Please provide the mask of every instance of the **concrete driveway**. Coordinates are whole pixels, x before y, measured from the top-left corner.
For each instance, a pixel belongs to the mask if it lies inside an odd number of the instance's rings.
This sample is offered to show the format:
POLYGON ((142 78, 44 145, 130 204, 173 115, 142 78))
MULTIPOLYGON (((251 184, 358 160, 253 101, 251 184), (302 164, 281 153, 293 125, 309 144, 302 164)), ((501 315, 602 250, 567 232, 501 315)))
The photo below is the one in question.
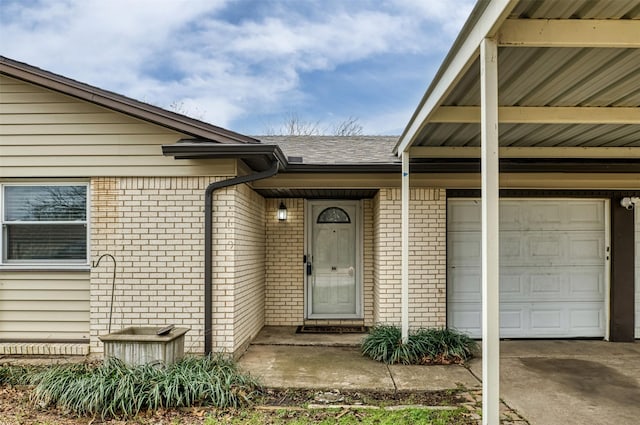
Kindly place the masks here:
MULTIPOLYGON (((502 341, 501 346, 501 376, 500 389, 501 397, 508 406, 514 409, 532 424, 557 425, 574 424, 623 425, 640 423, 640 343, 610 343, 602 341, 553 341, 533 340, 529 341, 502 341)), ((474 359, 470 364, 470 369, 476 376, 481 377, 481 359, 474 359)))

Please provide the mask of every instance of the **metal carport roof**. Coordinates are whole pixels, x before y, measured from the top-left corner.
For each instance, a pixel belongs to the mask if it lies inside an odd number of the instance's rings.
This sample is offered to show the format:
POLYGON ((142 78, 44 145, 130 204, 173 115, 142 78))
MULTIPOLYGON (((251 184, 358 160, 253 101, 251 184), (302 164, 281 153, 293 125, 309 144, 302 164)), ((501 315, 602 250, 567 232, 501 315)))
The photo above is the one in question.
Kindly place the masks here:
MULTIPOLYGON (((412 147, 480 147, 480 76, 479 41, 487 36, 498 42, 499 143, 501 147, 607 147, 640 147, 640 0, 528 0, 510 1, 478 1, 471 16, 396 145, 396 152, 400 153, 412 147)), ((640 155, 634 151, 601 150, 601 157, 612 155, 640 155)), ((544 149, 531 154, 535 156, 555 157, 554 149, 544 149)), ((457 156, 440 148, 438 156, 457 156)), ((412 156, 421 155, 419 149, 412 156)))
MULTIPOLYGON (((402 159, 402 308, 403 340, 408 335, 409 211, 410 163, 415 157, 440 158, 481 157, 482 206, 483 408, 483 424, 499 424, 499 157, 534 158, 640 158, 640 0, 479 0, 476 6, 413 115, 394 150, 402 159)), ((637 178, 638 174, 630 174, 629 179, 637 178)))

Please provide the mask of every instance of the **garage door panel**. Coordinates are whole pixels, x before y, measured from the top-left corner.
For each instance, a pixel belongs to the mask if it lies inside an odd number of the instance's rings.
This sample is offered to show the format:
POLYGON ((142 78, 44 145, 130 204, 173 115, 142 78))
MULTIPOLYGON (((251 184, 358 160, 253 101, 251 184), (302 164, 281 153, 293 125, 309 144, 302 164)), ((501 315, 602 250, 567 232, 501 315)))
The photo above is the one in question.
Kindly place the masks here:
POLYGON ((583 233, 571 234, 569 240, 569 256, 568 260, 573 264, 577 265, 590 264, 602 264, 604 261, 604 246, 605 248, 604 234, 583 233))
MULTIPOLYGON (((563 233, 547 231, 500 231, 500 253, 501 265, 512 266, 558 266, 567 265, 602 264, 604 260, 604 237, 603 232, 585 231, 580 231, 563 233)), ((464 232, 466 233, 453 235, 455 244, 450 245, 451 249, 455 250, 456 246, 464 243, 477 245, 477 250, 481 252, 481 233, 464 232)), ((472 251, 467 246, 467 251, 458 256, 454 253, 454 263, 469 265, 465 254, 472 251)), ((480 253, 474 263, 480 264, 480 253)))
POLYGON ((457 232, 470 231, 477 231, 481 226, 481 208, 479 200, 453 200, 451 204, 456 206, 448 211, 447 220, 449 227, 457 232))
POLYGON ((468 334, 475 337, 481 335, 481 326, 482 322, 481 309, 481 303, 457 303, 457 307, 455 311, 450 314, 448 326, 457 330, 468 334))
POLYGON ((564 325, 567 319, 563 320, 563 309, 561 305, 553 304, 543 306, 535 306, 530 309, 530 327, 532 334, 551 335, 565 333, 566 329, 564 325))
POLYGON ((522 221, 523 220, 522 213, 522 207, 520 204, 511 202, 501 202, 499 212, 501 220, 501 224, 504 230, 517 230, 521 229, 523 224, 522 221))
POLYGON ((580 334, 586 333, 587 334, 591 333, 591 336, 599 336, 599 330, 604 326, 605 316, 604 308, 598 303, 594 303, 590 304, 586 304, 582 306, 576 306, 569 309, 570 329, 579 329, 583 331, 580 334), (597 311, 597 315, 593 313, 597 311))
POLYGON ((481 260, 481 236, 476 232, 456 232, 456 233, 449 235, 448 245, 450 250, 453 254, 448 259, 449 266, 454 267, 458 265, 471 266, 479 267, 481 260))
POLYGON ((450 291, 448 295, 451 302, 472 302, 481 303, 481 295, 478 288, 481 283, 481 274, 479 268, 459 267, 450 269, 449 274, 450 278, 455 280, 457 284, 450 291))
MULTIPOLYGON (((509 338, 536 337, 577 337, 604 336, 605 261, 604 200, 540 200, 501 200, 500 235, 500 305, 501 336, 509 338)), ((449 211, 455 216, 455 209, 467 205, 463 214, 456 214, 465 231, 458 231, 457 223, 448 223, 448 318, 450 326, 469 332, 474 337, 481 337, 481 273, 480 266, 481 236, 479 226, 474 231, 472 224, 480 222, 469 215, 474 211, 480 215, 479 207, 472 200, 450 200, 449 211)))
POLYGON ((569 281, 570 299, 575 300, 588 301, 586 300, 596 301, 603 300, 605 295, 605 279, 604 270, 600 267, 595 267, 584 267, 568 276, 569 281))
POLYGON ((530 282, 529 301, 533 302, 540 301, 548 301, 568 298, 569 291, 566 287, 566 277, 564 273, 542 273, 530 272, 526 274, 531 278, 527 280, 530 282))
POLYGON ((553 234, 526 234, 522 236, 526 245, 526 255, 522 260, 524 265, 549 266, 565 263, 563 249, 566 239, 563 235, 553 234))
POLYGON ((528 320, 526 316, 526 311, 518 307, 513 308, 508 305, 503 306, 505 307, 501 307, 500 316, 501 332, 501 336, 506 337, 512 337, 517 335, 521 335, 523 331, 527 328, 527 324, 528 320))
POLYGON ((517 232, 505 232, 500 234, 499 239, 500 258, 504 260, 507 264, 521 264, 526 256, 525 251, 525 244, 521 233, 517 232))
POLYGON ((528 284, 526 275, 525 277, 517 273, 514 273, 510 270, 501 270, 500 275, 499 290, 501 299, 520 299, 526 295, 528 284))
POLYGON ((571 223, 573 229, 578 230, 589 230, 600 231, 604 220, 604 210, 599 202, 583 201, 577 200, 568 202, 566 206, 566 222, 571 223))
POLYGON ((563 206, 562 204, 537 201, 533 201, 529 202, 526 202, 526 211, 523 211, 523 217, 526 219, 524 224, 526 229, 532 230, 537 229, 555 230, 562 227, 563 221, 563 206))
MULTIPOLYGON (((594 301, 598 302, 604 299, 605 284, 604 279, 604 270, 600 267, 583 267, 578 271, 571 272, 565 268, 554 267, 535 269, 524 267, 502 267, 500 271, 500 301, 509 301, 520 300, 526 297, 529 302, 537 302, 558 301, 562 302, 585 301, 594 301)), ((481 302, 481 274, 478 268, 460 266, 449 269, 449 279, 456 282, 455 286, 451 286, 448 294, 449 302, 481 302)))
MULTIPOLYGON (((602 302, 582 303, 576 306, 568 306, 562 303, 553 303, 543 306, 536 305, 532 303, 508 303, 501 303, 500 320, 501 329, 500 334, 502 338, 515 338, 530 337, 534 338, 573 337, 601 337, 605 318, 602 302)), ((481 303, 459 303, 455 311, 450 317, 449 327, 451 327, 475 337, 481 337, 481 303)))

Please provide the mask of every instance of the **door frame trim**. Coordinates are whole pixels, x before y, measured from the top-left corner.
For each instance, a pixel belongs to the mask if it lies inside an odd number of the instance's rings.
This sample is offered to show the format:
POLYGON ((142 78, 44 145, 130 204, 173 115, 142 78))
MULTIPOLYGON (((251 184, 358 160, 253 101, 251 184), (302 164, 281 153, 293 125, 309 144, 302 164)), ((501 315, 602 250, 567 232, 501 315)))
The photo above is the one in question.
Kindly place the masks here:
POLYGON ((306 263, 302 263, 304 280, 304 320, 360 320, 364 318, 364 301, 363 278, 364 251, 363 246, 364 242, 363 223, 363 208, 361 200, 346 200, 342 199, 328 200, 324 200, 304 199, 304 255, 307 256, 311 255, 311 234, 313 223, 312 210, 314 205, 339 206, 345 205, 354 206, 356 211, 355 241, 356 257, 356 268, 355 272, 356 278, 356 314, 312 314, 312 299, 310 287, 311 282, 306 273, 306 263))

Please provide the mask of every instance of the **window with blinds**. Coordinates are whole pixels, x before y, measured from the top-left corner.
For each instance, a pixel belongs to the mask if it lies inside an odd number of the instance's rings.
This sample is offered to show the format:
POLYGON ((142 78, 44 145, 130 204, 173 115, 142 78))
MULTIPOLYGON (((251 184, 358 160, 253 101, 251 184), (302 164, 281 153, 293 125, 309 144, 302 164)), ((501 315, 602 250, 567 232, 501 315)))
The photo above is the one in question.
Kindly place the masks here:
POLYGON ((80 184, 30 185, 18 184, 14 185, 4 184, 2 188, 2 263, 87 263, 88 214, 87 209, 87 185, 80 184))

